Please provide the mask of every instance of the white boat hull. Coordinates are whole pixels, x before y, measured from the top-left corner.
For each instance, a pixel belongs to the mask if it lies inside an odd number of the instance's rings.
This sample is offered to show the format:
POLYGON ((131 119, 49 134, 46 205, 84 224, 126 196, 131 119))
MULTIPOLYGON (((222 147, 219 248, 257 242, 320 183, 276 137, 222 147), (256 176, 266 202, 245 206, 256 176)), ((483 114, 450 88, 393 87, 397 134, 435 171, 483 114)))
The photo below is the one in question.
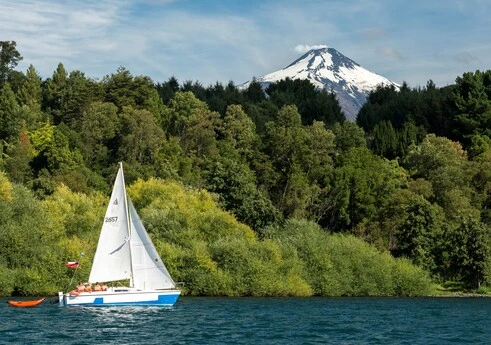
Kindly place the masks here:
POLYGON ((123 306, 127 305, 132 306, 136 306, 141 305, 170 307, 174 305, 179 296, 181 291, 176 289, 168 290, 155 290, 145 291, 126 288, 115 288, 107 291, 95 292, 85 292, 78 294, 59 292, 59 305, 64 307, 65 306, 123 306))

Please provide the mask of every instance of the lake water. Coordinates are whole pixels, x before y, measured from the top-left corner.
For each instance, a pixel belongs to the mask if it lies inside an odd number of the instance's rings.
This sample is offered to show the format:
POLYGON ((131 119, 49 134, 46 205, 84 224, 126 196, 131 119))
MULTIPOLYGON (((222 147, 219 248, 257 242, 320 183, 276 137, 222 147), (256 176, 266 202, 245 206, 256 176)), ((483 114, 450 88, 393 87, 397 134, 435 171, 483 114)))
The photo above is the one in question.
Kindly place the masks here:
POLYGON ((17 308, 9 306, 4 298, 0 307, 0 344, 200 344, 412 344, 491 344, 491 298, 239 298, 203 298, 181 297, 173 308, 143 307, 59 308, 54 299, 47 300, 39 306, 31 308, 17 308))

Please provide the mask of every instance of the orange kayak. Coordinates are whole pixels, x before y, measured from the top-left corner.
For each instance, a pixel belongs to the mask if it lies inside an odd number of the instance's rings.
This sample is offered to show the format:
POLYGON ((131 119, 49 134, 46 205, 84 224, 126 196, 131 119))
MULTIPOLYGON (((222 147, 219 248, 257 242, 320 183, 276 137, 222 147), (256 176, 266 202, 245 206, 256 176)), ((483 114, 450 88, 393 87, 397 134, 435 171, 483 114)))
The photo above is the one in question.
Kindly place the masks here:
POLYGON ((42 299, 34 300, 27 300, 13 301, 11 300, 6 303, 10 304, 11 306, 20 307, 31 307, 36 306, 43 302, 46 299, 44 298, 40 298, 42 299))

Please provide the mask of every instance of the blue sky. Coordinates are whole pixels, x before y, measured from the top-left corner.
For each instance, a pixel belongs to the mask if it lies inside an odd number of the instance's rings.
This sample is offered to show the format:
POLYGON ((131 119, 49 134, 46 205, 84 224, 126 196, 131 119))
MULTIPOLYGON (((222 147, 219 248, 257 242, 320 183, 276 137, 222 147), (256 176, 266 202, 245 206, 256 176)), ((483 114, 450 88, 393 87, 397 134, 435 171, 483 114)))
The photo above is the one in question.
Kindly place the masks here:
POLYGON ((177 0, 0 0, 0 40, 14 40, 24 59, 16 69, 25 71, 31 63, 43 78, 50 77, 60 61, 68 71, 80 70, 89 77, 98 79, 115 72, 119 66, 124 66, 134 75, 147 75, 157 82, 164 82, 174 75, 180 83, 189 80, 198 81, 207 86, 216 82, 226 83, 233 80, 237 85, 285 67, 299 57, 311 46, 327 45, 336 49, 369 70, 399 83, 406 81, 411 87, 424 86, 430 78, 439 86, 451 84, 465 72, 491 69, 491 0, 306 0, 296 1, 265 0, 261 1, 177 0))

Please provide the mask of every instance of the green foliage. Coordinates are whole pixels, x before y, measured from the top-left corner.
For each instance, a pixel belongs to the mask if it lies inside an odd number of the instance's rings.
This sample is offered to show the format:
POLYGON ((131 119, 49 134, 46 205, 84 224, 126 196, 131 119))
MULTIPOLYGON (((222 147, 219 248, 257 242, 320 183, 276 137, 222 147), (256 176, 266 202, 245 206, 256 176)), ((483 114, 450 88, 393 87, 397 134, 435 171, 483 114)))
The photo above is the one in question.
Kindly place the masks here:
MULTIPOLYGON (((427 281, 422 272, 404 260, 393 261, 385 251, 404 257, 429 271, 436 280, 454 279, 473 285, 489 282, 488 244, 491 221, 491 142, 489 130, 491 71, 468 73, 456 79, 458 84, 439 89, 430 80, 424 88, 411 89, 404 82, 399 91, 392 87, 381 87, 370 94, 355 123, 345 121, 334 95, 314 88, 308 81, 284 80, 269 87, 266 95, 257 81, 241 92, 232 82, 204 87, 198 82, 185 82, 181 87, 175 78, 156 86, 150 77, 133 75, 123 67, 100 81, 87 78, 82 71, 67 72, 61 62, 51 77, 43 81, 31 65, 24 74, 13 69, 21 58, 12 42, 0 42, 0 167, 6 174, 0 184, 2 230, 15 252, 4 243, 5 255, 0 255, 0 270, 10 276, 0 280, 0 290, 21 293, 57 290, 70 272, 59 264, 95 247, 99 216, 118 161, 124 161, 127 182, 150 233, 177 280, 190 282, 185 293, 223 295, 375 295, 384 294, 411 295, 423 293, 427 281), (383 251, 369 254, 373 247, 363 247, 350 236, 326 236, 325 230, 350 233, 383 251), (312 224, 292 221, 314 221, 325 229, 308 230, 312 224), (39 248, 27 245, 32 235, 40 244, 39 248), (39 265, 26 260, 22 255, 35 258, 39 265), (158 177, 178 181, 162 183, 158 177), (24 278, 32 274, 32 283, 24 278)), ((84 264, 78 272, 86 276, 90 267, 84 264)), ((91 262, 91 253, 82 259, 91 262)))
POLYGON ((32 118, 28 118, 26 122, 30 125, 32 124, 36 124, 36 122, 40 116, 42 95, 41 83, 41 79, 33 65, 30 65, 26 73, 26 77, 23 84, 18 96, 19 103, 23 105, 29 107, 28 112, 32 113, 32 118))
POLYGON ((15 41, 0 41, 0 89, 2 88, 2 84, 9 79, 14 69, 23 58, 17 50, 15 41))
POLYGON ((83 148, 85 153, 84 158, 85 162, 90 164, 95 171, 100 170, 108 165, 112 161, 110 156, 114 153, 113 141, 121 129, 122 125, 117 113, 117 108, 114 104, 110 103, 94 102, 89 105, 83 113, 81 120, 77 127, 79 130, 80 136, 83 143, 83 148))
POLYGON ((397 229, 397 248, 394 253, 398 256, 403 256, 412 260, 415 264, 425 268, 427 271, 435 271, 435 257, 436 245, 442 235, 441 225, 443 218, 440 208, 430 203, 422 197, 415 197, 410 200, 406 206, 404 219, 397 229))
POLYGON ((119 66, 116 73, 105 77, 103 82, 105 94, 104 101, 115 104, 120 111, 125 107, 131 107, 137 109, 146 110, 150 112, 156 119, 160 119, 163 106, 157 91, 152 80, 148 77, 144 76, 139 76, 133 77, 128 69, 119 66))
POLYGON ((372 133, 373 137, 372 146, 374 152, 382 156, 392 159, 397 156, 397 151, 398 141, 397 134, 393 127, 391 121, 383 121, 374 126, 372 133))
POLYGON ((449 139, 432 135, 428 135, 419 146, 415 147, 406 157, 404 164, 413 178, 423 178, 431 182, 433 195, 430 201, 434 202, 441 206, 449 219, 454 219, 462 214, 470 214, 476 216, 478 212, 473 205, 473 191, 471 187, 473 177, 476 173, 467 158, 467 154, 459 143, 450 141, 449 139))
MULTIPOLYGON (((124 161, 132 165, 144 165, 151 166, 155 164, 158 155, 161 151, 166 142, 165 134, 162 129, 158 126, 156 118, 147 110, 137 110, 130 107, 124 107, 121 116, 121 144, 119 148, 118 157, 120 161, 124 161)), ((154 173, 149 176, 156 175, 154 173)))
POLYGON ((64 259, 60 259, 57 243, 59 235, 56 230, 55 224, 43 204, 36 200, 31 192, 18 185, 13 185, 11 198, 0 200, 0 258, 0 267, 5 271, 10 271, 9 277, 2 278, 0 284, 4 292, 19 294, 29 294, 50 293, 54 287, 59 286, 60 281, 56 274, 61 271, 55 267, 62 264, 64 259))
POLYGON ((464 73, 462 77, 457 77, 456 82, 456 87, 453 94, 453 101, 456 109, 455 114, 451 119, 454 125, 453 130, 458 139, 463 139, 467 143, 466 139, 473 135, 478 134, 491 135, 490 127, 491 123, 491 92, 489 91, 491 87, 491 71, 482 72, 478 70, 474 73, 469 72, 464 73))
POLYGON ((329 201, 331 206, 326 216, 326 221, 332 231, 352 230, 358 225, 375 218, 378 210, 384 209, 395 191, 406 186, 407 180, 407 174, 397 163, 376 156, 364 147, 351 149, 344 154, 337 157, 338 167, 334 169, 329 201))
POLYGON ((46 86, 43 90, 43 99, 44 107, 54 120, 57 124, 63 116, 63 111, 66 105, 67 101, 67 82, 68 74, 63 65, 64 64, 59 63, 57 68, 54 72, 52 78, 46 81, 46 86))
POLYGON ((276 120, 267 124, 267 136, 264 140, 268 147, 269 160, 271 161, 276 174, 272 185, 268 186, 272 200, 278 207, 285 217, 304 217, 308 206, 310 191, 310 187, 308 181, 307 172, 302 161, 304 152, 308 154, 309 146, 309 135, 306 129, 302 126, 300 116, 295 106, 285 106, 278 113, 276 120))
POLYGON ((10 86, 10 83, 6 82, 3 87, 0 91, 0 140, 4 140, 10 142, 17 136, 22 126, 21 117, 21 109, 16 100, 15 95, 10 86))
POLYGON ((236 105, 228 106, 225 116, 223 120, 221 133, 224 137, 223 141, 230 144, 237 152, 237 156, 233 158, 238 160, 242 158, 251 158, 255 142, 258 140, 254 124, 252 121, 243 110, 241 106, 236 105))
POLYGON ((231 159, 223 159, 210 163, 205 173, 207 181, 206 187, 210 192, 214 192, 221 196, 219 200, 221 205, 226 209, 235 214, 238 220, 248 225, 255 230, 259 230, 278 221, 280 216, 271 202, 264 193, 257 189, 254 175, 248 166, 231 159))
POLYGON ((19 137, 17 142, 10 145, 7 148, 5 160, 5 169, 6 171, 14 182, 25 183, 32 179, 32 171, 29 164, 36 154, 29 138, 29 134, 24 130, 20 130, 19 137))
POLYGON ((471 218, 462 218, 458 227, 446 229, 445 235, 445 256, 444 258, 447 269, 443 274, 448 278, 457 279, 463 282, 468 286, 476 289, 480 288, 481 283, 491 281, 491 252, 490 229, 483 224, 471 218))
POLYGON ((326 93, 328 91, 316 89, 314 85, 307 80, 297 79, 294 80, 288 78, 269 85, 265 92, 270 96, 270 100, 279 108, 289 105, 295 105, 300 113, 303 124, 309 125, 316 121, 322 121, 327 125, 331 125, 337 122, 341 122, 345 120, 344 115, 334 93, 326 93))
POLYGON ((156 85, 156 89, 158 93, 164 104, 168 104, 170 100, 174 97, 175 93, 179 91, 180 87, 179 86, 178 80, 173 76, 166 82, 162 83, 157 83, 156 85))
POLYGON ((388 158, 401 157, 406 154, 410 145, 420 143, 427 133, 434 133, 441 136, 450 134, 449 125, 452 112, 450 99, 452 94, 450 87, 437 89, 431 79, 423 89, 410 89, 408 85, 404 83, 399 92, 393 86, 379 87, 369 95, 368 99, 360 111, 357 118, 357 124, 365 130, 369 139, 369 145, 375 152, 388 158))
POLYGON ((428 291, 430 280, 424 271, 402 260, 394 259, 386 252, 380 252, 363 241, 352 236, 340 235, 329 235, 322 231, 316 224, 303 221, 290 221, 281 229, 270 229, 269 236, 278 241, 289 244, 298 252, 298 256, 304 263, 303 276, 312 287, 315 295, 332 296, 369 296, 390 295, 411 296, 424 294, 428 291))
POLYGON ((337 153, 344 153, 352 148, 359 147, 366 147, 366 143, 365 134, 362 128, 358 126, 352 122, 347 121, 342 123, 337 123, 331 128, 335 136, 335 145, 337 153))

